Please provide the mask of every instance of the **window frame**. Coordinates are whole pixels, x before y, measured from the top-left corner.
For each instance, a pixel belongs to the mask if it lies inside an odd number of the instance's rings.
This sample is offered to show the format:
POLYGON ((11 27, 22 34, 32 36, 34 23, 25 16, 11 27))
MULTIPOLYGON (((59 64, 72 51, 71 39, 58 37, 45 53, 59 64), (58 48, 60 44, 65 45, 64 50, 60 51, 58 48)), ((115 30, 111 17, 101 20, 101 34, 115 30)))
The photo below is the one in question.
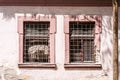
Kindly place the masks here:
POLYGON ((75 16, 65 15, 64 18, 64 27, 65 41, 65 62, 64 67, 67 68, 88 68, 92 69, 90 68, 97 69, 95 68, 100 69, 101 69, 102 65, 101 64, 101 59, 100 46, 100 39, 101 29, 102 31, 101 26, 102 20, 101 16, 93 15, 92 16, 86 15, 81 15, 75 16), (95 53, 96 60, 95 61, 97 62, 93 63, 70 63, 70 58, 69 54, 70 56, 69 49, 69 45, 70 47, 69 42, 70 37, 69 34, 69 22, 71 22, 72 21, 87 22, 95 22, 95 35, 96 39, 95 37, 96 40, 94 40, 94 46, 97 46, 96 51, 95 49, 96 55, 95 53), (97 41, 98 39, 99 41, 97 41))
POLYGON ((56 67, 55 62, 55 40, 56 26, 56 17, 54 16, 49 16, 51 17, 45 16, 39 16, 38 18, 30 16, 18 16, 18 28, 19 42, 19 63, 18 64, 19 68, 55 68, 56 67), (23 40, 24 34, 24 23, 25 21, 36 22, 41 22, 39 21, 43 22, 47 21, 45 22, 50 22, 50 30, 49 34, 50 40, 50 63, 24 63, 23 60, 23 42, 24 38, 23 40))

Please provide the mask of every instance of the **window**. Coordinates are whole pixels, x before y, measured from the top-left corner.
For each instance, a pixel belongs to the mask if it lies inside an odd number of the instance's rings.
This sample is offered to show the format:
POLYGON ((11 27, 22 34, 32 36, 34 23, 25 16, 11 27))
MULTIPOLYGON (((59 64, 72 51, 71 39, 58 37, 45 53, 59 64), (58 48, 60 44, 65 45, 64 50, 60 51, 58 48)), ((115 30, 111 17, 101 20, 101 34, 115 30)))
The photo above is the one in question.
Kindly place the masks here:
POLYGON ((65 22, 64 20, 65 27, 64 25, 65 29, 65 62, 66 60, 65 65, 66 68, 72 67, 77 68, 75 67, 80 68, 78 67, 82 68, 86 68, 84 67, 91 68, 95 68, 93 67, 99 68, 101 67, 100 60, 101 55, 100 54, 100 41, 101 25, 101 18, 98 16, 79 16, 75 17, 65 16, 65 22))
POLYGON ((94 62, 94 27, 95 23, 93 22, 79 22, 75 21, 77 22, 69 22, 70 36, 69 45, 70 43, 70 63, 78 63, 83 62, 81 63, 85 62, 83 63, 88 62, 94 62))
POLYGON ((18 26, 19 40, 20 44, 19 45, 19 54, 20 52, 19 67, 22 68, 54 68, 55 66, 55 62, 54 58, 55 52, 54 54, 55 48, 55 38, 54 40, 55 36, 55 31, 56 33, 55 25, 56 27, 55 22, 56 21, 55 17, 48 17, 50 18, 43 16, 45 17, 40 17, 40 19, 38 19, 30 17, 19 17, 18 20, 18 26))
POLYGON ((23 54, 23 62, 33 62, 44 63, 48 63, 50 62, 49 55, 50 57, 49 50, 49 22, 24 22, 24 38, 23 36, 24 41, 23 46, 24 44, 23 49, 24 47, 23 54))

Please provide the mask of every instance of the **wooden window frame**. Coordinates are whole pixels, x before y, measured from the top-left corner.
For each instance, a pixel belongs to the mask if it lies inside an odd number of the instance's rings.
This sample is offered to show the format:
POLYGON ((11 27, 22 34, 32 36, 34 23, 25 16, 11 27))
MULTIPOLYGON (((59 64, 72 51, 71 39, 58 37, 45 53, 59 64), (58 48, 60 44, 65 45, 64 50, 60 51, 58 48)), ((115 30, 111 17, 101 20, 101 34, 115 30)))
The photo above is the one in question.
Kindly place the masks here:
POLYGON ((100 50, 100 41, 101 27, 101 23, 102 19, 101 16, 94 15, 92 16, 86 16, 88 15, 84 16, 86 15, 73 16, 65 15, 64 18, 64 26, 65 40, 65 62, 64 67, 67 68, 91 68, 89 69, 93 68, 93 69, 97 68, 97 69, 102 67, 100 57, 101 57, 100 50), (95 49, 96 53, 96 62, 94 63, 70 63, 69 60, 70 60, 69 57, 70 59, 69 54, 70 54, 69 51, 69 23, 70 21, 74 21, 87 22, 95 22, 95 37, 96 37, 94 41, 94 46, 96 46, 96 51, 95 49))
POLYGON ((19 65, 18 63, 19 68, 55 68, 56 67, 55 62, 55 40, 56 26, 56 17, 54 16, 55 17, 51 16, 50 17, 46 16, 39 16, 39 18, 34 17, 20 16, 18 18, 18 27, 19 41, 19 65), (37 21, 46 22, 44 21, 49 22, 50 22, 50 33, 49 31, 50 37, 50 63, 24 63, 23 60, 23 39, 24 33, 23 35, 24 31, 23 28, 24 30, 24 24, 23 26, 24 21, 28 21, 37 22, 35 21, 39 22, 37 21))

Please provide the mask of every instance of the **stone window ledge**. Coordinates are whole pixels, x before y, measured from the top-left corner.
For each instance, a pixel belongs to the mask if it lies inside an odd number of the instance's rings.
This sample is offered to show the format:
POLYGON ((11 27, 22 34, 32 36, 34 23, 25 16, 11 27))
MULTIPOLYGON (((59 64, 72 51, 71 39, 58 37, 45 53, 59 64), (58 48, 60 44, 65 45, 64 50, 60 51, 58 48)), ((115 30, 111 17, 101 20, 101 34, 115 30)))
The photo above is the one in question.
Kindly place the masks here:
POLYGON ((76 64, 72 63, 74 64, 64 64, 64 66, 66 69, 70 69, 68 68, 73 69, 102 69, 102 65, 100 64, 96 64, 92 63, 94 64, 89 63, 91 64, 87 63, 76 64))
POLYGON ((19 66, 17 67, 22 68, 42 68, 55 69, 56 68, 56 64, 41 64, 37 63, 39 64, 35 63, 37 64, 33 63, 22 63, 17 65, 19 66))

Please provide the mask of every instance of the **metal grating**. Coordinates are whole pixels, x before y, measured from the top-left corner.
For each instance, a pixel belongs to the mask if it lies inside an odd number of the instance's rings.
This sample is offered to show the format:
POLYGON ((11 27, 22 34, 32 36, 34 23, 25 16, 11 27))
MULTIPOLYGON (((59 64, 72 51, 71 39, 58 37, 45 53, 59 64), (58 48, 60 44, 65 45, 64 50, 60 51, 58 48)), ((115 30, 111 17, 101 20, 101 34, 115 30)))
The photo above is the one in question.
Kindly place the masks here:
POLYGON ((94 30, 95 22, 79 22, 75 21, 77 22, 69 22, 70 36, 70 42, 69 40, 70 46, 70 62, 73 63, 77 63, 90 62, 94 62, 94 56, 95 58, 94 53, 94 30))
POLYGON ((50 53, 49 48, 49 30, 50 22, 24 22, 24 48, 23 61, 26 62, 34 62, 45 63, 49 63, 50 61, 50 57, 49 59, 50 54, 48 53, 50 53))

